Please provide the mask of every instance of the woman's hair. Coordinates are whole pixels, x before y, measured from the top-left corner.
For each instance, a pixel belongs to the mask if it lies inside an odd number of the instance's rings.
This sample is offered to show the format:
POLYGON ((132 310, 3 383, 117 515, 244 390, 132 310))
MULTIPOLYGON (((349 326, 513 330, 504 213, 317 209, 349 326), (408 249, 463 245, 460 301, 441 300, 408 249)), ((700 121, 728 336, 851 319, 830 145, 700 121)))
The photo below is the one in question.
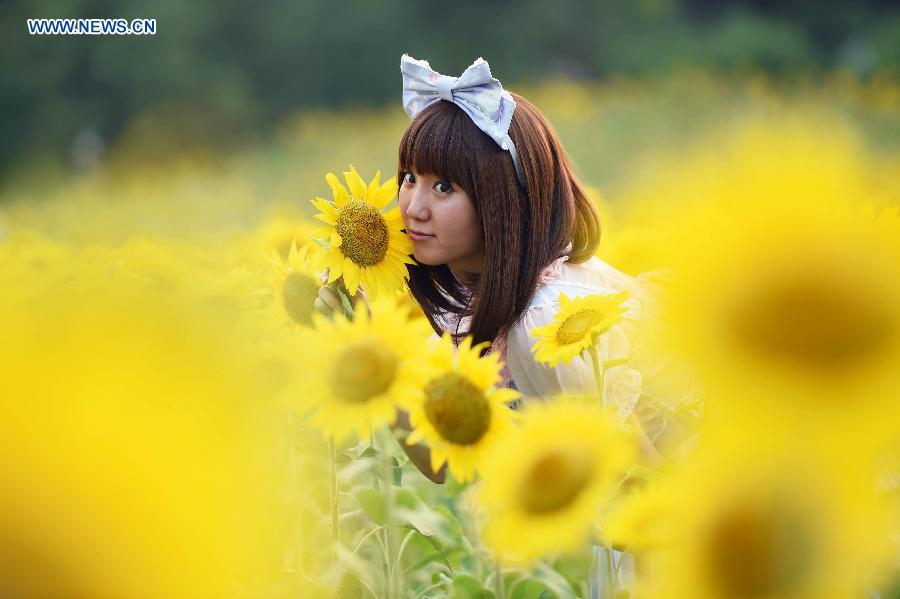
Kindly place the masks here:
POLYGON ((525 182, 524 189, 519 185, 511 156, 476 126, 457 105, 444 101, 434 102, 414 118, 403 135, 399 150, 398 182, 406 170, 437 175, 460 187, 471 197, 480 221, 484 256, 483 267, 472 288, 462 284, 451 272, 448 266, 408 265, 411 292, 420 304, 436 332, 442 332, 443 315, 454 315, 457 326, 454 336, 472 334, 475 343, 494 340, 498 334, 505 333, 519 320, 537 289, 541 271, 566 252, 567 245, 572 244, 569 254, 571 262, 583 262, 593 255, 599 242, 600 226, 596 210, 574 173, 568 157, 550 124, 532 104, 517 94, 512 94, 517 105, 508 131, 517 150, 525 182), (459 319, 471 316, 468 330, 459 331, 459 319))

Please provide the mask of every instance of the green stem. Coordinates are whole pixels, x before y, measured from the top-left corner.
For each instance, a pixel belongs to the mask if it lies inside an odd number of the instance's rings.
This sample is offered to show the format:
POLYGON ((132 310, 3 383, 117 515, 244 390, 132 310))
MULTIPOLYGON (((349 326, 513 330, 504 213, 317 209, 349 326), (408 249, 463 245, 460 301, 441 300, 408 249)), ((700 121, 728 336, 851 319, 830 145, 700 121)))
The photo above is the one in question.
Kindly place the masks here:
POLYGON ((592 362, 597 395, 602 405, 606 408, 606 402, 604 384, 605 369, 601 366, 595 345, 591 345, 587 350, 590 355, 592 362))
POLYGON ((496 599, 505 599, 505 583, 503 575, 502 563, 498 556, 495 560, 495 583, 496 599))
MULTIPOLYGON (((384 498, 385 514, 385 522, 384 537, 386 564, 385 599, 392 599, 395 595, 395 576, 396 570, 392 563, 392 549, 395 545, 393 539, 395 532, 392 525, 393 521, 394 503, 393 466, 390 445, 389 431, 385 429, 378 431, 379 449, 382 465, 382 490, 384 498)), ((401 596, 402 592, 396 595, 401 596)))
POLYGON ((328 443, 330 462, 329 474, 330 492, 330 504, 331 524, 333 547, 333 559, 336 559, 336 547, 341 543, 339 496, 337 481, 337 449, 333 439, 329 439, 328 443))

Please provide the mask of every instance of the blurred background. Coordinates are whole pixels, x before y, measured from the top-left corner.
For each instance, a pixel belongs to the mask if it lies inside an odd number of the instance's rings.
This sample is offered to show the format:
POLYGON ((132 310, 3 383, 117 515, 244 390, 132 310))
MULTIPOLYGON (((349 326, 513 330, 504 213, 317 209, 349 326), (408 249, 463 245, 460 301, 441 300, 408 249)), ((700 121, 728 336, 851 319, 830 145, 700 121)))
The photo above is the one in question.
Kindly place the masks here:
POLYGON ((638 152, 668 144, 683 144, 718 118, 753 107, 746 83, 763 81, 785 93, 805 93, 858 121, 875 143, 897 145, 896 97, 868 98, 862 107, 857 89, 817 87, 822 81, 851 80, 864 87, 896 79, 900 48, 900 10, 893 1, 871 0, 861 2, 654 0, 628 2, 562 1, 420 3, 404 0, 341 3, 314 1, 139 2, 79 0, 62 4, 8 0, 0 6, 0 167, 6 201, 10 190, 46 190, 69 174, 87 172, 125 153, 127 168, 174 162, 176 157, 256 152, 248 165, 257 201, 283 196, 277 188, 286 171, 321 170, 320 159, 336 168, 351 160, 359 167, 390 168, 405 118, 399 102, 399 58, 402 53, 429 60, 440 73, 457 74, 482 55, 505 86, 519 92, 558 81, 579 87, 550 88, 539 105, 553 119, 586 178, 595 183, 612 183, 638 152), (29 36, 25 26, 27 17, 141 17, 158 19, 156 36, 29 36), (339 135, 316 136, 326 128, 349 127, 339 135))

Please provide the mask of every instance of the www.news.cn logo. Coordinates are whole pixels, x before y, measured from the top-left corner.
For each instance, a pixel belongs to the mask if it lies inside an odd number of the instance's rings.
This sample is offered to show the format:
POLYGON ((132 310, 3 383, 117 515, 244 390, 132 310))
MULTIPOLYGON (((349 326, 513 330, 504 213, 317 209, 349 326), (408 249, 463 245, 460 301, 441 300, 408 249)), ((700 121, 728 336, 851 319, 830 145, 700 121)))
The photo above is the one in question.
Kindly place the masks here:
POLYGON ((28 32, 32 35, 156 35, 156 19, 150 19, 138 18, 129 20, 124 18, 112 19, 27 19, 28 32))

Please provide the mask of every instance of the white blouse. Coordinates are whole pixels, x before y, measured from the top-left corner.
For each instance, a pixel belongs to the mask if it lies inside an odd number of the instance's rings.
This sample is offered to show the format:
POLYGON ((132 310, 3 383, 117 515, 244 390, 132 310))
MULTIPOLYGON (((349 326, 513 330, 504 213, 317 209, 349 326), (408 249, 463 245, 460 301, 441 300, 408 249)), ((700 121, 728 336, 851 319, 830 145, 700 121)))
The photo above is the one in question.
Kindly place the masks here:
MULTIPOLYGON (((596 396, 593 366, 589 355, 580 356, 565 364, 549 367, 535 361, 532 350, 538 339, 530 336, 532 329, 551 323, 560 309, 559 296, 561 292, 571 298, 600 293, 606 294, 628 290, 625 318, 600 337, 597 347, 600 362, 630 358, 628 363, 609 367, 604 374, 604 399, 622 421, 635 414, 648 437, 661 452, 676 451, 696 427, 699 411, 698 395, 682 373, 676 373, 672 363, 643 351, 642 324, 656 318, 656 298, 662 288, 654 281, 655 273, 645 273, 634 277, 623 273, 595 256, 583 263, 573 264, 564 255, 542 271, 537 290, 525 312, 505 337, 497 337, 491 348, 505 364, 502 372, 503 384, 516 388, 526 401, 549 399, 562 395, 579 396, 596 396)), ((444 315, 442 329, 455 331, 454 319, 444 315)), ((469 317, 463 317, 460 329, 466 331, 469 317)))
POLYGON ((563 292, 570 298, 594 294, 606 294, 628 291, 625 318, 600 337, 597 348, 600 361, 630 358, 629 363, 609 367, 604 375, 604 399, 623 421, 633 413, 637 416, 649 438, 659 447, 667 444, 665 437, 678 446, 688 422, 673 422, 672 413, 691 413, 682 407, 699 404, 692 389, 671 384, 675 381, 672 365, 658 357, 645 355, 641 323, 657 318, 656 297, 661 288, 653 281, 654 273, 647 273, 634 277, 625 274, 596 257, 579 264, 569 263, 564 256, 543 271, 537 291, 522 317, 510 330, 506 340, 498 339, 493 347, 505 360, 511 385, 521 392, 526 400, 548 399, 561 395, 597 395, 591 358, 587 355, 577 356, 570 363, 549 367, 535 361, 532 349, 538 340, 530 335, 532 329, 551 323, 560 309, 559 296, 563 292))

